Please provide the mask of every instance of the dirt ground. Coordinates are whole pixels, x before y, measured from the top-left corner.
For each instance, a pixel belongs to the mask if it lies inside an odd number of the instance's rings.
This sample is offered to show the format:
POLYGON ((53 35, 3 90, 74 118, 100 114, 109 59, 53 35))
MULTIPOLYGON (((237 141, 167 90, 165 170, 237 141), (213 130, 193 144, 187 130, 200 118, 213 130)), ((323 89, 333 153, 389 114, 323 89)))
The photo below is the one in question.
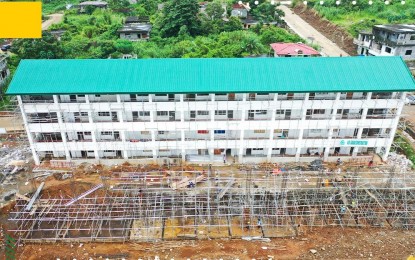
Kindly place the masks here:
MULTIPOLYGON (((238 239, 186 240, 171 240, 152 243, 135 243, 131 242, 119 243, 82 243, 30 244, 22 244, 17 248, 16 259, 109 259, 161 259, 265 259, 407 259, 411 254, 415 254, 415 231, 405 231, 386 228, 379 229, 371 228, 351 228, 329 227, 308 229, 301 227, 299 237, 277 238, 273 239, 269 242, 249 241, 238 239), (309 250, 317 250, 313 253, 309 250)), ((51 176, 44 180, 46 184, 43 193, 46 197, 51 196, 73 196, 88 189, 93 185, 102 181, 99 177, 106 174, 108 170, 100 166, 86 166, 75 171, 73 179, 58 180, 51 176)), ((15 223, 8 221, 8 212, 12 209, 12 204, 0 210, 0 229, 11 229, 15 223)), ((4 256, 0 245, 0 259, 4 256)), ((112 171, 120 171, 122 170, 113 168, 112 171)))
POLYGON ((177 241, 171 241, 151 243, 90 243, 82 244, 76 243, 54 244, 30 244, 19 247, 17 253, 17 259, 99 259, 153 259, 157 256, 161 259, 293 259, 407 259, 411 254, 415 254, 415 232, 384 229, 372 229, 328 228, 316 228, 299 237, 293 238, 272 239, 271 242, 256 242, 240 240, 231 240, 219 239, 215 240, 177 241), (317 250, 312 254, 311 249, 317 250))
POLYGON ((292 8, 293 11, 312 26, 318 31, 326 37, 337 44, 340 48, 349 54, 349 55, 356 56, 356 47, 353 43, 353 38, 342 28, 333 24, 326 20, 320 17, 317 12, 299 3, 296 7, 292 8))

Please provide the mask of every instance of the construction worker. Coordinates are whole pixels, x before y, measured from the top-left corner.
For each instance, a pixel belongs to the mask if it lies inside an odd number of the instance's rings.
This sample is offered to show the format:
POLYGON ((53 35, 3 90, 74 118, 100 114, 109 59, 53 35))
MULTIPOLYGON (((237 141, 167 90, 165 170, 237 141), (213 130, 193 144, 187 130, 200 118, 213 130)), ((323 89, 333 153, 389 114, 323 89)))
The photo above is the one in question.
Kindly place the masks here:
POLYGON ((261 220, 262 219, 258 218, 257 227, 260 228, 261 228, 262 224, 261 220))
POLYGON ((346 209, 347 209, 345 205, 342 205, 340 208, 340 210, 341 214, 345 214, 346 213, 346 209))
POLYGON ((368 166, 369 167, 373 167, 373 160, 370 160, 368 166))
POLYGON ((342 162, 340 158, 338 158, 336 162, 337 166, 339 166, 342 162))

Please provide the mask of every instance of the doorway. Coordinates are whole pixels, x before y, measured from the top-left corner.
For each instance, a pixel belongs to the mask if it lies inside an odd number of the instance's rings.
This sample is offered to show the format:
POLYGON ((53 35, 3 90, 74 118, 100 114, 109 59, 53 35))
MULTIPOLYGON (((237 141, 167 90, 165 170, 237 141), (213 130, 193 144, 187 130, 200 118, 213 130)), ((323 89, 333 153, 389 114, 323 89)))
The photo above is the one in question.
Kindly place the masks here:
POLYGON ((233 110, 228 110, 227 113, 227 118, 229 119, 233 119, 233 110))
POLYGON ((251 148, 247 148, 246 151, 246 155, 249 156, 252 154, 252 149, 251 148))

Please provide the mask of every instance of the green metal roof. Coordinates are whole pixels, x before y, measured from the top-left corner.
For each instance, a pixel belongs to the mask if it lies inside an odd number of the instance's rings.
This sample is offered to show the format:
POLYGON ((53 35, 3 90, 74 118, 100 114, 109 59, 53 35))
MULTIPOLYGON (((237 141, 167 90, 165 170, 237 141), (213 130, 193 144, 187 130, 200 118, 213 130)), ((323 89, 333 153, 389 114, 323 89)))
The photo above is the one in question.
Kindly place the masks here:
POLYGON ((406 65, 400 57, 319 57, 317 58, 233 58, 221 59, 217 58, 205 59, 146 59, 124 60, 120 59, 90 60, 22 60, 7 91, 7 95, 32 94, 96 94, 127 93, 217 93, 266 92, 312 92, 411 91, 415 91, 415 82, 406 65))

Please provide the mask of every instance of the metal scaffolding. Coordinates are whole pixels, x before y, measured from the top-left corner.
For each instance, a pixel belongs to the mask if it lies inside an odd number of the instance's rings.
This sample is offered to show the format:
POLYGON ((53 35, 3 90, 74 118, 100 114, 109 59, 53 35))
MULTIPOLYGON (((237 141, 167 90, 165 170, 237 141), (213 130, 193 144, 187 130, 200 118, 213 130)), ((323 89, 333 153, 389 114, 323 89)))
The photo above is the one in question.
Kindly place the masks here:
POLYGON ((102 176, 100 183, 91 184, 91 189, 70 198, 56 198, 43 194, 37 198, 30 210, 25 210, 29 201, 22 196, 17 198, 15 209, 10 218, 17 223, 16 234, 23 241, 31 242, 80 241, 151 241, 177 239, 238 238, 268 238, 300 235, 308 229, 319 226, 358 227, 387 227, 403 229, 415 229, 415 172, 397 171, 394 167, 384 167, 377 171, 364 171, 359 168, 342 174, 324 171, 308 171, 292 170, 275 172, 271 169, 253 169, 246 166, 244 170, 212 170, 150 171, 141 170, 112 172, 109 176, 102 176))

